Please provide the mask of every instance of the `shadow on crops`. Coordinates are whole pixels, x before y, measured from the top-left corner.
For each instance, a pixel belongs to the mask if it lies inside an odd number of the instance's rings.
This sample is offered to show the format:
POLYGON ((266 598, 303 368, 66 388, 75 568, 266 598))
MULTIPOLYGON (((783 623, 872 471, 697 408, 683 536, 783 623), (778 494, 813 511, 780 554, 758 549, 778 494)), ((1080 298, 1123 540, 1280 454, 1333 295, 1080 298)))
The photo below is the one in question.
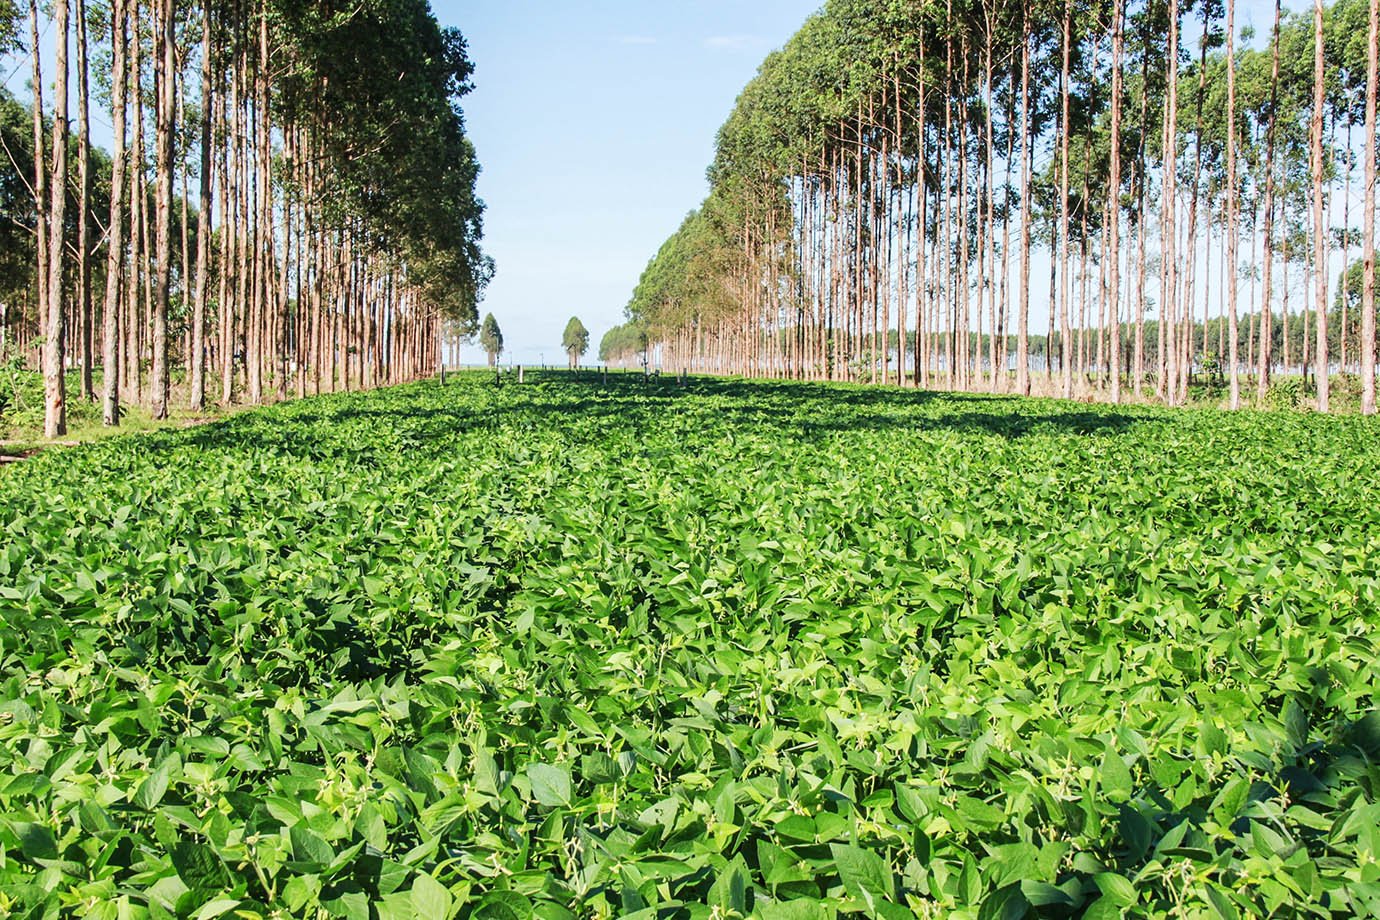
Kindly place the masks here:
POLYGON ((708 427, 732 426, 774 431, 797 438, 823 437, 838 433, 879 431, 912 432, 948 431, 994 435, 1014 439, 1033 434, 1092 436, 1118 434, 1142 424, 1160 424, 1162 418, 1146 413, 1041 400, 880 387, 845 387, 818 383, 741 381, 698 378, 681 387, 673 378, 644 379, 641 375, 611 375, 606 382, 596 374, 585 377, 562 375, 561 400, 539 398, 524 403, 520 409, 546 418, 604 416, 638 428, 657 423, 672 411, 702 417, 708 427))
POLYGON ((509 429, 549 430, 570 442, 591 442, 620 433, 650 433, 671 426, 712 436, 715 431, 748 430, 808 442, 854 433, 877 432, 905 433, 954 432, 1017 439, 1032 435, 1099 436, 1120 434, 1142 424, 1159 424, 1163 419, 1147 413, 1052 401, 895 388, 694 378, 683 386, 672 376, 646 378, 639 374, 537 372, 520 387, 510 379, 499 386, 487 375, 419 386, 413 400, 364 394, 341 394, 300 401, 189 430, 161 435, 146 442, 153 451, 188 445, 203 450, 259 451, 319 461, 338 459, 368 464, 393 455, 415 456, 454 450, 457 439, 509 429))

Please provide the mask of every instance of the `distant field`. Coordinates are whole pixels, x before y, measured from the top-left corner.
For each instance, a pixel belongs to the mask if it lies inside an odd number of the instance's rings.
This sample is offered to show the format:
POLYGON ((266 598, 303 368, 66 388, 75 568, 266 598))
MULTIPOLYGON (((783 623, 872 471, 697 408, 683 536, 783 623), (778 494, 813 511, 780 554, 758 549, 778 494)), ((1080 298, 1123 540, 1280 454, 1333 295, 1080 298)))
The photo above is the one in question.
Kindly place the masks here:
POLYGON ((815 917, 1352 914, 1380 911, 1380 732, 1375 664, 1380 652, 1380 424, 1357 417, 1131 409, 852 387, 712 381, 530 374, 522 388, 477 372, 368 394, 307 399, 204 426, 50 451, 0 472, 0 915, 115 917, 815 917))

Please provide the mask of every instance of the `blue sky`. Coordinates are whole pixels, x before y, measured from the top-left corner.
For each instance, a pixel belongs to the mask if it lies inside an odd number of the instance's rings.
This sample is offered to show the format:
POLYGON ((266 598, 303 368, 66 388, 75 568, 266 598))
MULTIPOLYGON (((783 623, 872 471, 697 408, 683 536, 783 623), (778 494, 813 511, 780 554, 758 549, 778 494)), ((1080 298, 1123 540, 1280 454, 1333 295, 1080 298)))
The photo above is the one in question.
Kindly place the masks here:
MULTIPOLYGON (((476 68, 476 90, 464 102, 468 126, 483 167, 479 191, 487 204, 485 248, 498 262, 497 275, 480 310, 493 312, 505 336, 507 361, 560 363, 560 336, 569 317, 577 314, 591 331, 590 363, 604 331, 623 320, 623 307, 648 259, 706 194, 705 170, 712 158, 715 133, 730 111, 737 95, 770 49, 781 46, 819 4, 817 0, 704 0, 693 2, 511 0, 432 0, 439 21, 464 30, 476 68)), ((481 362, 482 351, 474 345, 462 349, 462 361, 481 362)))

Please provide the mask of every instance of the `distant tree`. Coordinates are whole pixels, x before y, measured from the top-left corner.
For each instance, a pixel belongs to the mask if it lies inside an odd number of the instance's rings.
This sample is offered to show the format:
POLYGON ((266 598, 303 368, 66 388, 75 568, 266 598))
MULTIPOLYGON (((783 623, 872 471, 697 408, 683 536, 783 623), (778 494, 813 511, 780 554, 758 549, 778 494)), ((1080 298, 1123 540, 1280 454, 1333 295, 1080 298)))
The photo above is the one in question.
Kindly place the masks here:
POLYGON ((492 313, 488 313, 484 319, 479 338, 480 343, 487 355, 489 367, 494 367, 503 350, 504 342, 502 333, 492 313))
POLYGON ((563 349, 568 355, 569 365, 572 370, 578 367, 580 357, 588 351, 590 334, 578 318, 572 316, 564 330, 562 344, 563 349))
POLYGON ((598 352, 598 360, 605 364, 620 364, 626 366, 629 361, 640 363, 648 348, 648 334, 638 323, 631 322, 610 328, 601 340, 598 352))

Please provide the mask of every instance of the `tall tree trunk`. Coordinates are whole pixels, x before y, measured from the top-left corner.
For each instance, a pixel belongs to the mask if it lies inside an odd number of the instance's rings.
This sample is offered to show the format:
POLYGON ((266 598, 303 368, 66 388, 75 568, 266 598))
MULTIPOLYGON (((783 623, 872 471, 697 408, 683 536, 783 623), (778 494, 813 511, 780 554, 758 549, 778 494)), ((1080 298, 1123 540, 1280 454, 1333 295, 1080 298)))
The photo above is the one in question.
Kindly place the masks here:
POLYGON ((87 29, 85 0, 76 0, 76 19, 79 135, 78 160, 79 185, 78 192, 78 273, 77 303, 80 314, 80 329, 81 391, 84 399, 94 400, 93 369, 93 344, 89 214, 91 209, 90 135, 89 120, 89 78, 87 29))
POLYGON ((1282 16, 1282 0, 1275 0, 1275 15, 1271 41, 1272 69, 1266 139, 1264 205, 1264 233, 1263 302, 1259 332, 1260 336, 1257 359, 1257 402, 1263 405, 1268 393, 1272 366, 1273 324, 1272 303, 1273 299, 1274 209, 1275 177, 1274 162, 1280 61, 1279 56, 1280 24, 1282 16))
POLYGON ((1315 365, 1318 412, 1330 411, 1327 306, 1327 257, 1324 220, 1323 108, 1325 100, 1324 17, 1323 0, 1314 0, 1314 82, 1311 142, 1312 197, 1314 242, 1314 307, 1316 315, 1316 354, 1315 365))
POLYGON ((126 160, 126 116, 128 85, 125 55, 126 33, 126 0, 112 0, 111 18, 113 70, 111 96, 113 143, 109 222, 107 232, 106 287, 103 305, 102 326, 102 361, 103 419, 105 426, 119 425, 120 311, 124 255, 124 203, 126 160))
POLYGON ((40 40, 38 0, 30 0, 29 14, 33 88, 32 115, 34 146, 34 169, 33 184, 35 215, 36 280, 35 285, 39 335, 46 335, 48 320, 48 286, 49 232, 48 169, 43 114, 43 84, 40 40))
POLYGON ((1178 162, 1177 139, 1178 104, 1177 95, 1179 60, 1179 15, 1178 0, 1169 0, 1169 37, 1166 55, 1166 108, 1163 132, 1162 155, 1163 163, 1161 225, 1161 299, 1158 328, 1157 391, 1168 404, 1174 401, 1171 379, 1178 377, 1175 345, 1178 290, 1177 265, 1177 217, 1175 212, 1178 162))
POLYGON ((1375 278, 1376 171, 1377 81, 1380 77, 1380 0, 1371 0, 1369 5, 1368 66, 1366 101, 1364 155, 1365 166, 1363 220, 1363 283, 1361 340, 1362 412, 1368 415, 1376 414, 1376 353, 1375 278))
POLYGON ((1060 81, 1061 111, 1060 123, 1059 184, 1059 260, 1064 264, 1059 295, 1061 371, 1061 394, 1064 399, 1072 398, 1072 355, 1070 350, 1072 341, 1070 314, 1070 289, 1071 277, 1069 191, 1070 93, 1071 23, 1074 0, 1065 0, 1062 28, 1062 59, 1060 81))
POLYGON ((199 209, 195 287, 192 319, 190 364, 188 370, 190 381, 190 408, 196 413, 205 409, 206 348, 205 338, 214 202, 212 186, 212 108, 212 4, 207 0, 203 3, 202 16, 201 105, 200 120, 199 209))
POLYGON ((1225 52, 1227 69, 1227 93, 1226 188, 1225 193, 1226 221, 1226 263, 1223 274, 1227 298, 1228 324, 1228 352, 1230 388, 1230 409, 1240 409, 1239 351, 1237 285, 1237 249, 1238 245, 1236 159, 1236 73, 1234 53, 1235 0, 1226 0, 1227 15, 1225 52))
POLYGON ((1108 217, 1109 221, 1108 246, 1108 298, 1110 329, 1110 348, 1111 402, 1119 403, 1121 398, 1120 243, 1120 197, 1121 161, 1120 152, 1121 130, 1122 58, 1124 35, 1123 8, 1122 0, 1115 0, 1114 7, 1111 102, 1110 155, 1108 186, 1108 217))
POLYGON ((67 0, 57 0, 54 4, 55 58, 54 110, 52 136, 52 162, 49 187, 50 195, 48 246, 48 316, 43 365, 45 389, 45 437, 52 439, 66 434, 65 369, 65 306, 63 282, 66 259, 65 236, 68 136, 68 61, 69 9, 67 0))
MULTIPOLYGON (((1030 34, 1028 13, 1022 13, 1021 88, 1021 154, 1022 160, 1020 221, 1021 225, 1020 305, 1018 323, 1017 362, 1017 389, 1022 395, 1029 396, 1031 391, 1029 339, 1031 220, 1030 196, 1031 176, 1030 151, 1031 146, 1030 127, 1030 34)), ((1005 352, 1005 340, 1002 344, 1003 359, 1005 352)))
POLYGON ((151 413, 154 420, 168 417, 170 390, 168 328, 173 237, 172 204, 174 181, 173 152, 175 113, 175 26, 172 0, 158 0, 155 7, 156 28, 154 74, 156 103, 155 122, 156 163, 155 168, 155 268, 152 337, 151 413))

